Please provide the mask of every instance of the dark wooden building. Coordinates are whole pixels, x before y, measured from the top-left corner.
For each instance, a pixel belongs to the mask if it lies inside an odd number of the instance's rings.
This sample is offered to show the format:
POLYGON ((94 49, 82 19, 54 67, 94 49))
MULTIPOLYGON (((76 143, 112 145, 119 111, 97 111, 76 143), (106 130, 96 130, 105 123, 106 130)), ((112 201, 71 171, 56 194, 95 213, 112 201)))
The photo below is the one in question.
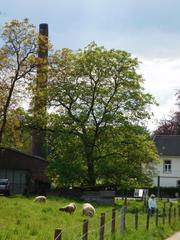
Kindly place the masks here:
POLYGON ((10 187, 11 193, 20 194, 29 192, 43 194, 49 184, 48 179, 45 173, 48 165, 48 161, 40 157, 27 154, 15 149, 11 148, 5 148, 1 147, 0 150, 0 178, 8 178, 10 182, 10 187))

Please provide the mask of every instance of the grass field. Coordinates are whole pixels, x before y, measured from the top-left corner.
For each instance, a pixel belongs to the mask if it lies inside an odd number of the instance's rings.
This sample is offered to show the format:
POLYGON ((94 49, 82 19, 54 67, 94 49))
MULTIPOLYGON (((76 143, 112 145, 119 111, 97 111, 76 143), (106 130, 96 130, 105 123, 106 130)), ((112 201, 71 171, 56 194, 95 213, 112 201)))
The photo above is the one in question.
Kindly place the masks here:
MULTIPOLYGON (((59 212, 58 208, 67 204, 73 200, 57 197, 48 197, 47 203, 39 203, 33 202, 33 198, 27 198, 20 196, 16 196, 8 197, 0 196, 0 240, 54 240, 54 232, 56 228, 60 228, 63 230, 62 235, 62 240, 79 240, 83 238, 81 237, 82 231, 82 223, 84 218, 81 214, 81 211, 83 202, 76 202, 77 210, 72 216, 64 212, 59 212)), ((155 221, 154 217, 150 217, 150 226, 148 232, 146 229, 146 215, 144 212, 144 206, 142 201, 128 201, 128 212, 126 216, 126 230, 124 234, 120 234, 119 219, 120 219, 119 212, 123 201, 119 200, 115 207, 117 209, 116 224, 116 240, 124 239, 133 240, 131 239, 146 240, 144 239, 150 240, 165 239, 166 236, 171 234, 180 228, 180 220, 177 215, 176 219, 172 219, 172 223, 170 227, 166 219, 165 225, 161 224, 163 219, 159 218, 159 226, 155 227, 155 221), (139 225, 138 230, 135 230, 134 223, 134 208, 138 206, 139 212, 139 225)), ((96 211, 96 215, 92 218, 89 219, 89 240, 99 240, 99 233, 100 215, 102 212, 106 213, 105 238, 107 240, 111 239, 111 211, 114 206, 107 206, 94 204, 96 211)), ((162 203, 158 202, 159 208, 162 208, 162 203)))

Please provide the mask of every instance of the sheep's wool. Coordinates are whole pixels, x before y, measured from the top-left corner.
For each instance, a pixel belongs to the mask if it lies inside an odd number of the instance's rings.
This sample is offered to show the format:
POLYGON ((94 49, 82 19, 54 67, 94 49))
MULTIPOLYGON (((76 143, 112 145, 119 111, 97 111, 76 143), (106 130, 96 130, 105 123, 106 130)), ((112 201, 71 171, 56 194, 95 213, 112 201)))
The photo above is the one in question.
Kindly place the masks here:
POLYGON ((85 203, 84 205, 83 203, 83 212, 82 213, 83 215, 91 217, 94 216, 95 212, 96 212, 94 207, 90 204, 89 203, 85 203))
POLYGON ((70 214, 74 212, 76 210, 76 206, 75 203, 71 203, 65 206, 66 207, 59 208, 60 211, 64 211, 70 213, 70 214))
POLYGON ((46 199, 48 199, 44 196, 39 196, 35 197, 34 201, 37 202, 46 202, 46 199))

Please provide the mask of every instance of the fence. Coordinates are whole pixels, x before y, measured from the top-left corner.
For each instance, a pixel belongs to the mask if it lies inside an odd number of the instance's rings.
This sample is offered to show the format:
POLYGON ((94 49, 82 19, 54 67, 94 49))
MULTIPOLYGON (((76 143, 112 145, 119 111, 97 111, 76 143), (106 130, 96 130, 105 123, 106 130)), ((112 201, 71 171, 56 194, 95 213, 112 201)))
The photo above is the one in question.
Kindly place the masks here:
POLYGON ((70 228, 64 229, 66 230, 60 229, 55 229, 54 240, 92 240, 90 239, 97 240, 107 240, 114 239, 119 235, 125 234, 126 231, 130 229, 136 231, 140 228, 148 231, 150 227, 156 227, 160 225, 164 225, 166 224, 170 225, 174 223, 174 221, 180 220, 180 207, 172 206, 171 203, 167 209, 165 206, 161 209, 156 209, 155 213, 152 216, 148 210, 146 213, 140 213, 137 207, 132 212, 128 212, 128 208, 126 206, 122 206, 121 209, 112 209, 112 212, 101 213, 100 217, 88 219, 84 219, 81 225, 75 226, 73 232, 78 233, 73 236, 70 232, 71 237, 66 234, 68 233, 70 228), (81 232, 77 231, 81 229, 81 232), (95 221, 95 223, 92 222, 95 221))

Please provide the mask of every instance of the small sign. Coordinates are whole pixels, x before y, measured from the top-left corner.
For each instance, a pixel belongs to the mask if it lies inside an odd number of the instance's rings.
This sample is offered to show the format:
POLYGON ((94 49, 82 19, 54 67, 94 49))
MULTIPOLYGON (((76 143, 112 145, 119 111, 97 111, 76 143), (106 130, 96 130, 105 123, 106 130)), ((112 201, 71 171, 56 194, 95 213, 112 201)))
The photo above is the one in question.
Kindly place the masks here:
POLYGON ((134 192, 134 197, 141 197, 142 198, 143 197, 147 197, 148 193, 148 189, 135 189, 134 192))

